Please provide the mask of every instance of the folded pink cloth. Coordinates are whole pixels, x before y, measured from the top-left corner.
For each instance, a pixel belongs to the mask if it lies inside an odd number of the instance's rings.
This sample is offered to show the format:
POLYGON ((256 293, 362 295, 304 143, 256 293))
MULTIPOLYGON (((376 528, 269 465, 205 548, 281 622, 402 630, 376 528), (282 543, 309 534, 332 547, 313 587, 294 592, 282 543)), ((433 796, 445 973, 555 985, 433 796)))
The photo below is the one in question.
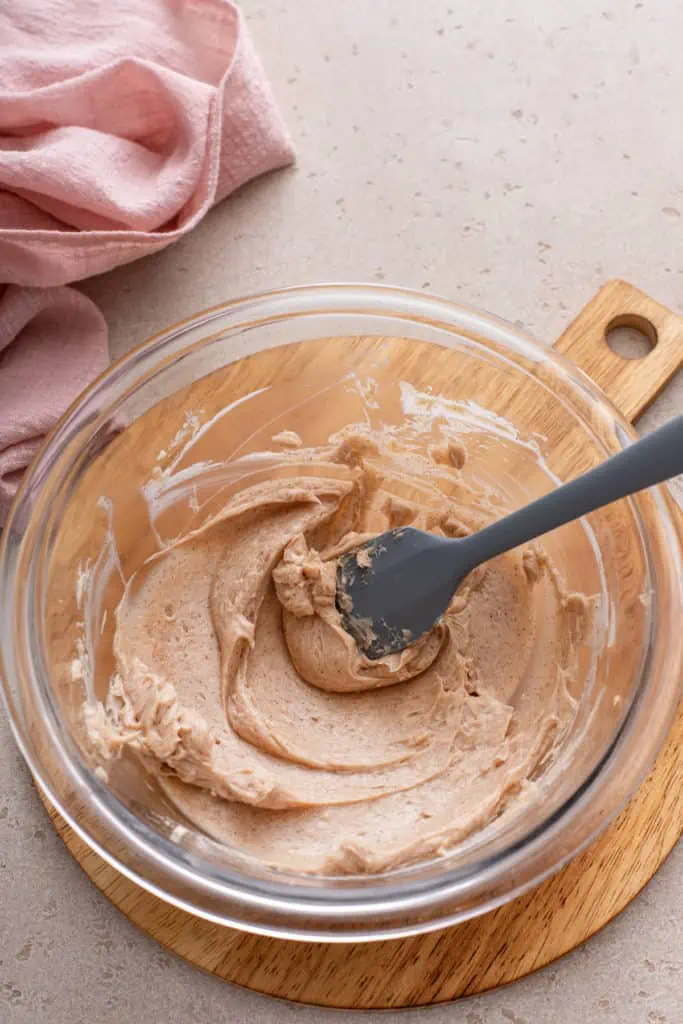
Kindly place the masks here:
POLYGON ((42 289, 10 285, 0 289, 0 526, 4 524, 9 506, 25 469, 33 458, 56 418, 77 396, 90 380, 106 366, 108 357, 106 325, 100 312, 90 300, 74 289, 65 287, 42 289))
MULTIPOLYGON (((88 277, 163 248, 190 230, 212 206, 250 178, 293 162, 293 150, 237 7, 226 0, 5 0, 0 7, 0 283, 48 288, 88 277)), ((56 329, 47 331, 25 324, 13 342, 0 318, 0 350, 12 342, 0 359, 0 396, 6 395, 8 367, 22 384, 31 379, 34 390, 59 351, 63 381, 70 372, 79 389, 103 363, 102 320, 88 299, 51 293, 52 310, 70 309, 85 331, 80 349, 72 332, 69 344, 57 321, 42 311, 35 319, 56 329)), ((34 412, 22 420, 19 394, 9 407, 0 399, 0 456, 11 478, 0 486, 0 515, 23 462, 20 454, 34 451, 23 434, 34 419, 45 430, 62 410, 68 390, 52 389, 29 399, 34 412)), ((16 291, 7 290, 0 311, 19 300, 16 291)), ((26 309, 38 299, 29 291, 26 309)))
POLYGON ((163 248, 191 229, 212 205, 252 177, 292 162, 293 152, 237 7, 222 0, 8 0, 0 9, 0 282, 48 287, 78 280, 163 248))

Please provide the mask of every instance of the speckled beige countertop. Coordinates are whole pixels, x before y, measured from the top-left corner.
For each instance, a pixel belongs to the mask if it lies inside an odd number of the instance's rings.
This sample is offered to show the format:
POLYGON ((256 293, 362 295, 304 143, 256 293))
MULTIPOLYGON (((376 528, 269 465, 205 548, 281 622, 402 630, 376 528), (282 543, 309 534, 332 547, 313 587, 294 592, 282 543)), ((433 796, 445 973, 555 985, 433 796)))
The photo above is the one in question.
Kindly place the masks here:
MULTIPOLYGON (((89 283, 86 290, 100 303, 109 322, 114 356, 175 320, 230 297, 270 287, 321 280, 383 281, 427 289, 499 313, 550 343, 601 283, 611 276, 623 276, 673 308, 683 312, 683 66, 683 7, 666 0, 422 0, 410 3, 393 0, 245 0, 243 6, 298 148, 298 167, 254 183, 210 214, 197 230, 173 249, 89 283)), ((90 884, 53 832, 4 721, 0 720, 0 1021, 60 1024, 291 1024, 352 1021, 357 1016, 281 1004, 228 986, 170 957, 126 921, 90 884)), ((383 1014, 383 1021, 480 1024, 679 1023, 683 1004, 683 848, 679 847, 639 898, 596 938, 561 961, 507 989, 435 1009, 383 1014)), ((645 430, 683 406, 683 379, 676 381, 648 415, 645 430)))

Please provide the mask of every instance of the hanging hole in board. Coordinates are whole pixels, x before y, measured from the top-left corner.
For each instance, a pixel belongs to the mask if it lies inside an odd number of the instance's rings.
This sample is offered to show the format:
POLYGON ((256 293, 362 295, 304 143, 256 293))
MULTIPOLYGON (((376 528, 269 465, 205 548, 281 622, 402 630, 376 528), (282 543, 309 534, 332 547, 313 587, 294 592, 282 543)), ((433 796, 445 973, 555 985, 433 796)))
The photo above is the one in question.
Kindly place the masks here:
POLYGON ((608 325, 605 332, 606 341, 612 351, 623 358, 631 360, 642 359, 650 353, 657 343, 657 332, 655 327, 647 318, 634 314, 626 314, 615 317, 608 325))

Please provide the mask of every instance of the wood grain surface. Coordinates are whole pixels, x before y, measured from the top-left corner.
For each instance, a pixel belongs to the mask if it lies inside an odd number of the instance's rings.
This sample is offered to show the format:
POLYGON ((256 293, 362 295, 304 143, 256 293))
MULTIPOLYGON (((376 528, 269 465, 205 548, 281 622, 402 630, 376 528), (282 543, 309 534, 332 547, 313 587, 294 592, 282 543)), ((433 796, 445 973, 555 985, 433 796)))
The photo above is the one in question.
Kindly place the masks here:
MULTIPOLYGON (((683 715, 681 711, 652 772, 617 820, 586 850, 550 880, 499 909, 468 922, 427 935, 368 944, 296 943, 250 935, 206 922, 170 906, 129 881, 89 849, 42 796, 58 833, 90 879, 130 920, 165 947, 192 964, 223 979, 263 993, 322 1006, 365 1009, 415 1006, 450 1000, 509 983, 553 961, 592 936, 626 906, 654 874, 678 840, 683 826, 683 715)), ((683 320, 624 282, 609 282, 564 332, 556 347, 590 375, 629 419, 636 419, 683 364, 683 320), (612 353, 604 337, 610 327, 624 324, 640 326, 656 344, 646 358, 630 362, 612 353)))

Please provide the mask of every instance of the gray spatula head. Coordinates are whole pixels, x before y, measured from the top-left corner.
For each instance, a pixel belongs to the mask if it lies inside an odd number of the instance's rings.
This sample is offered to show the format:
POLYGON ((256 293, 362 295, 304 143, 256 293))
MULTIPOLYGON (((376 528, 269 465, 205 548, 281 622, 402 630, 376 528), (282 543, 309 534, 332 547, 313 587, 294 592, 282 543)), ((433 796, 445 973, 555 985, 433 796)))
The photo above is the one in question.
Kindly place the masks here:
POLYGON ((477 565, 609 503, 683 473, 683 416, 679 416, 642 440, 636 442, 587 473, 464 539, 447 539, 409 527, 393 529, 340 558, 337 573, 337 604, 346 630, 354 637, 359 648, 372 660, 403 649, 430 629, 440 619, 462 579, 477 565))
MULTIPOLYGON (((453 573, 453 548, 459 541, 451 540, 408 527, 401 527, 385 533, 340 558, 337 573, 337 603, 344 627, 353 637, 364 654, 373 660, 403 649, 430 629, 445 611, 460 580, 453 573), (450 558, 443 557, 449 548, 450 558)), ((469 570, 465 565, 461 577, 469 570)))

